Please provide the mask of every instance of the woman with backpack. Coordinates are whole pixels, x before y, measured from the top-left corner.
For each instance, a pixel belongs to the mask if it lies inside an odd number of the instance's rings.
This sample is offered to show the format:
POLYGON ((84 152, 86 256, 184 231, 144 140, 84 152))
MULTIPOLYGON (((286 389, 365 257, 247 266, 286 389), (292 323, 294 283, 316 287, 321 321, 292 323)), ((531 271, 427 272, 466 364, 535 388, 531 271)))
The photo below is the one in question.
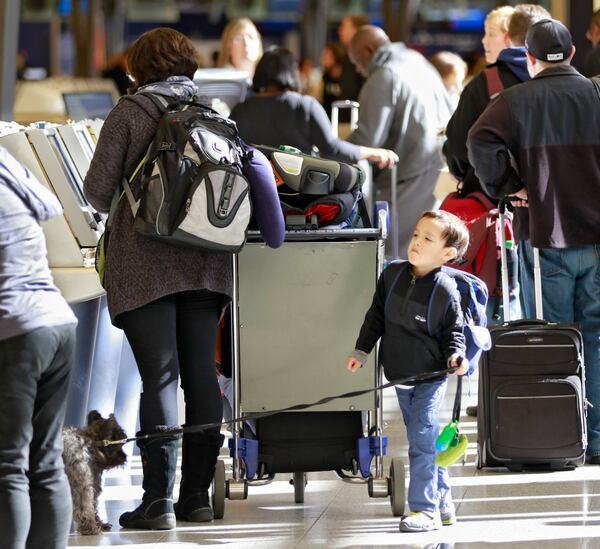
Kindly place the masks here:
MULTIPOLYGON (((157 437, 138 441, 143 465, 143 500, 136 510, 122 514, 118 522, 125 528, 172 529, 176 518, 197 522, 211 521, 213 517, 208 492, 223 439, 219 427, 183 436, 182 453, 182 477, 178 501, 174 506, 172 498, 178 448, 177 384, 180 376, 185 398, 185 425, 220 423, 222 419, 222 400, 215 373, 215 343, 217 324, 223 308, 232 298, 232 254, 225 252, 205 252, 198 249, 176 246, 144 236, 134 230, 134 216, 127 200, 121 200, 111 216, 110 243, 107 250, 104 282, 112 323, 123 329, 134 353, 143 384, 140 406, 140 435, 162 433, 157 437)), ((120 190, 123 178, 130 178, 140 164, 155 136, 163 111, 147 92, 165 97, 171 102, 193 100, 197 90, 192 80, 197 67, 197 54, 191 40, 171 28, 156 28, 140 36, 129 50, 127 64, 134 81, 128 95, 122 98, 105 120, 84 186, 84 193, 91 204, 100 212, 109 212, 115 192, 120 190)), ((267 244, 275 248, 283 243, 284 225, 272 173, 263 156, 256 152, 242 170, 250 182, 250 194, 257 223, 267 244)), ((140 198, 139 178, 134 178, 131 185, 135 199, 140 198)))

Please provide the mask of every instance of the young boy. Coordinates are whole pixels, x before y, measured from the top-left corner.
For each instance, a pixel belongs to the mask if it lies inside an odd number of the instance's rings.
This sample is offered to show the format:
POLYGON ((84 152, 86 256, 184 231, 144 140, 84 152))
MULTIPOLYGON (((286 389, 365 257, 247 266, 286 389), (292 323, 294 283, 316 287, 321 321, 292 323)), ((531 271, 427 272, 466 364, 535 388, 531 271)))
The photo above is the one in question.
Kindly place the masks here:
MULTIPOLYGON (((450 305, 437 330, 437 337, 430 337, 427 327, 428 305, 437 277, 442 276, 441 266, 461 256, 468 247, 468 232, 463 222, 457 217, 445 211, 427 211, 418 222, 408 248, 409 265, 403 264, 389 266, 380 277, 371 307, 365 317, 354 351, 347 359, 347 369, 354 373, 364 363, 379 338, 381 339, 380 355, 386 377, 391 380, 443 370, 449 367, 456 368, 455 373, 462 376, 468 369, 463 332, 463 319, 458 292, 454 291, 449 297, 450 305)), ((403 518, 400 524, 400 531, 413 532, 436 530, 441 526, 453 524, 456 520, 451 494, 447 469, 435 465, 435 442, 439 432, 438 413, 447 385, 447 376, 443 375, 409 386, 395 387, 406 427, 409 445, 410 478, 408 501, 411 513, 403 518)))
POLYGON ((487 14, 484 24, 484 36, 482 40, 486 62, 489 64, 495 63, 501 51, 509 46, 508 29, 510 19, 514 12, 513 6, 500 6, 487 14))

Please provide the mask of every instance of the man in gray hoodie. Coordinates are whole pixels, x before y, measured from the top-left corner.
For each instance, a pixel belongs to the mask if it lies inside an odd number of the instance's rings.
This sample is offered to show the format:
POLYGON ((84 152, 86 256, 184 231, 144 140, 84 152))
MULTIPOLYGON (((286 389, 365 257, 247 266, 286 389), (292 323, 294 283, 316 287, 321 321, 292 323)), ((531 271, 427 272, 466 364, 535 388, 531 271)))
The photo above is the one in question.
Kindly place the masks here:
MULTIPOLYGON (((384 31, 377 26, 365 25, 358 30, 351 42, 349 54, 358 71, 367 78, 359 96, 360 114, 357 128, 347 140, 353 143, 365 146, 381 147, 395 151, 399 158, 397 173, 397 207, 399 255, 406 259, 407 249, 414 227, 424 211, 431 209, 435 203, 433 192, 441 168, 439 131, 446 125, 451 113, 451 106, 443 83, 436 69, 419 53, 406 47, 403 43, 392 43, 384 31)), ((391 195, 389 171, 381 171, 375 175, 376 200, 390 200, 391 195)))
POLYGON ((63 212, 59 200, 0 146, 0 520, 1 546, 7 548, 40 547, 56 549, 66 547, 71 521, 71 499, 62 459, 62 430, 65 414, 69 376, 73 360, 76 318, 54 284, 46 257, 46 245, 40 222, 63 212))

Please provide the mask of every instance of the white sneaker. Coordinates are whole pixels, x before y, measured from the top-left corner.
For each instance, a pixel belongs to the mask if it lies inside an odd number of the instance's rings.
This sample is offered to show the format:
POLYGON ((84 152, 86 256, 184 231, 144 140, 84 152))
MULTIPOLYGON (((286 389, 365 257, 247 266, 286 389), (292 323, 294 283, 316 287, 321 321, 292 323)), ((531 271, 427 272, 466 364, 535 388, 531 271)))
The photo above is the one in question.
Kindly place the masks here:
POLYGON ((452 525, 456 523, 456 510, 454 505, 450 503, 450 505, 440 508, 440 516, 441 522, 443 526, 447 526, 452 525))
POLYGON ((401 532, 421 532, 437 530, 441 528, 442 524, 439 512, 420 511, 411 513, 408 515, 403 517, 400 523, 399 528, 401 532))

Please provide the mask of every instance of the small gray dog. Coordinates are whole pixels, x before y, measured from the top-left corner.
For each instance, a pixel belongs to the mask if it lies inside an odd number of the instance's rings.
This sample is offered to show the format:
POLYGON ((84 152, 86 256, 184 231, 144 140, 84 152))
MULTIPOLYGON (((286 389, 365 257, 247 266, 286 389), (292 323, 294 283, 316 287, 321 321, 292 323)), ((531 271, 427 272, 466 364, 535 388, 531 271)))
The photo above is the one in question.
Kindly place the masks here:
POLYGON ((63 458, 67 477, 70 485, 73 504, 73 519, 82 535, 92 535, 99 534, 103 530, 110 530, 111 524, 103 523, 98 516, 97 505, 102 486, 102 474, 104 470, 124 465, 127 457, 122 448, 122 444, 103 446, 98 442, 105 440, 112 441, 125 439, 127 436, 111 413, 108 418, 103 418, 100 413, 94 410, 88 413, 87 424, 86 428, 67 427, 63 429, 63 458))

